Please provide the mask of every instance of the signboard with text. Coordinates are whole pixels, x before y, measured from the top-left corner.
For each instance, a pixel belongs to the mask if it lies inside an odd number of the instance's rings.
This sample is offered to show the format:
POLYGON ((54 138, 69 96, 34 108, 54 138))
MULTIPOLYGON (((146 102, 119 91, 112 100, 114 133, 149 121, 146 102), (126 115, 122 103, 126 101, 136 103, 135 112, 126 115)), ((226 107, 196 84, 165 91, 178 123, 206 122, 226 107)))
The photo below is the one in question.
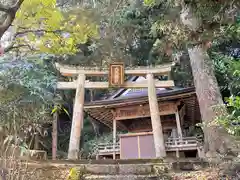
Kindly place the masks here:
POLYGON ((109 86, 112 87, 119 87, 123 85, 124 83, 125 78, 124 75, 124 63, 112 63, 111 65, 110 63, 109 74, 109 86))

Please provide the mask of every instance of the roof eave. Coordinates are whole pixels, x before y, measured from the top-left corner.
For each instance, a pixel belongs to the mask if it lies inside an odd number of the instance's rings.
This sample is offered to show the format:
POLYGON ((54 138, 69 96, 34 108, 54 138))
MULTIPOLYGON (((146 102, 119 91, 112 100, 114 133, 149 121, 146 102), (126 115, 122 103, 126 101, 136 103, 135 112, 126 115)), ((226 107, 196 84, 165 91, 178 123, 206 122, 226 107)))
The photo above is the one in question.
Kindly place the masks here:
MULTIPOLYGON (((129 104, 134 104, 142 102, 147 102, 148 100, 148 96, 142 96, 140 97, 135 97, 123 99, 109 99, 97 101, 92 101, 94 102, 87 103, 84 105, 84 109, 88 109, 102 107, 109 108, 111 107, 124 105, 129 104)), ((180 98, 195 94, 195 88, 193 87, 189 87, 191 88, 186 88, 171 92, 167 92, 160 94, 157 95, 158 99, 161 100, 167 100, 177 98, 179 99, 180 98)))

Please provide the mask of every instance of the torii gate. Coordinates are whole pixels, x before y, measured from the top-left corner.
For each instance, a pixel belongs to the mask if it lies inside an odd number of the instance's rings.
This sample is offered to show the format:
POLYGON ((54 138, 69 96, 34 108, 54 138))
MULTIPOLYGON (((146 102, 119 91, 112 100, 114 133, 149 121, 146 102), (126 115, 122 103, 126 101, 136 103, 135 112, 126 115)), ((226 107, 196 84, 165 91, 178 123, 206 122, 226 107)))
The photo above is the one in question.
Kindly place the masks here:
MULTIPOLYGON (((166 156, 165 146, 164 141, 162 127, 160 119, 159 110, 156 92, 156 88, 165 88, 174 86, 174 81, 170 80, 170 76, 171 68, 175 64, 167 64, 159 66, 146 68, 148 67, 140 68, 124 69, 124 63, 114 63, 110 65, 109 69, 94 69, 78 67, 74 67, 57 64, 56 63, 56 67, 63 76, 77 76, 77 80, 72 82, 58 82, 57 87, 59 89, 76 89, 71 131, 68 154, 68 159, 75 160, 78 158, 79 148, 80 143, 81 131, 83 127, 84 103, 84 96, 85 88, 90 89, 103 89, 111 87, 132 88, 148 88, 148 94, 150 111, 153 133, 156 155, 157 158, 161 158, 166 156), (105 76, 108 75, 110 81, 106 82, 96 82, 86 81, 86 76, 105 76), (125 82, 125 74, 128 75, 142 76, 146 76, 146 80, 141 82, 125 82), (164 75, 168 76, 168 80, 164 81, 155 80, 153 75, 164 75)), ((115 127, 113 134, 116 136, 116 129, 115 127)), ((112 138, 115 144, 116 142, 116 137, 112 138)))

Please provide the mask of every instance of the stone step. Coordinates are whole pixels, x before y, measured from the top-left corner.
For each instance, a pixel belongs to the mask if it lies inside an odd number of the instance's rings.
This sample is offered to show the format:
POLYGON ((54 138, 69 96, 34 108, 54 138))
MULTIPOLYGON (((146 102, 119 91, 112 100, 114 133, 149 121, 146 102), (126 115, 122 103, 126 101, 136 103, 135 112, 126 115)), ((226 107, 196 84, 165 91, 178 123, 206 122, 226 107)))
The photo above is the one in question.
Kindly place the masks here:
MULTIPOLYGON (((104 159, 97 160, 93 159, 89 160, 90 159, 71 160, 52 160, 48 159, 47 162, 53 164, 53 163, 60 164, 76 164, 74 165, 83 164, 102 164, 109 165, 126 164, 138 164, 155 163, 162 163, 165 161, 161 159, 115 159, 117 160, 109 159, 104 159)), ((39 160, 37 161, 31 160, 28 161, 33 163, 35 162, 42 163, 46 163, 46 161, 44 160, 39 160)), ((195 157, 194 159, 196 159, 195 157)))
POLYGON ((103 175, 146 175, 153 174, 159 171, 164 172, 165 172, 171 169, 171 165, 168 164, 170 163, 149 164, 112 164, 108 165, 102 164, 77 164, 79 165, 73 164, 48 164, 48 165, 28 163, 28 167, 29 166, 37 168, 45 168, 49 169, 53 168, 62 169, 69 169, 69 171, 73 170, 74 172, 78 172, 81 174, 103 175))
POLYGON ((135 164, 115 165, 95 165, 91 164, 83 166, 84 167, 78 168, 80 173, 80 171, 84 171, 86 173, 96 175, 145 175, 154 174, 158 172, 167 172, 171 169, 171 165, 170 165, 166 163, 160 163, 158 164, 135 164))
POLYGON ((145 175, 152 174, 154 171, 153 165, 147 164, 127 164, 123 165, 88 165, 84 166, 85 173, 86 172, 91 174, 110 175, 145 175))
POLYGON ((162 178, 154 175, 89 175, 84 177, 84 180, 160 180, 164 179, 167 180, 166 178, 162 178))

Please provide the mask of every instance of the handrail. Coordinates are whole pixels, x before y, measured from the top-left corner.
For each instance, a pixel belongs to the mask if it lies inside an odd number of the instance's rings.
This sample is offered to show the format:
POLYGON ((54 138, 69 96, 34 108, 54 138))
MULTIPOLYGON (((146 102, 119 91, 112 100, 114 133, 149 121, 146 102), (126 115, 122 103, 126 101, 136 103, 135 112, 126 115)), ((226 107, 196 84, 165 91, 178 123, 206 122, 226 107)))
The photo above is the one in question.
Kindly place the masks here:
MULTIPOLYGON (((114 143, 99 143, 98 145, 113 145, 114 143)), ((119 144, 121 143, 116 143, 114 144, 119 144)))
POLYGON ((98 152, 111 152, 109 151, 114 152, 121 150, 120 149, 120 143, 114 143, 116 144, 112 143, 101 143, 97 146, 98 152))
POLYGON ((185 147, 194 147, 198 146, 198 139, 195 137, 184 137, 182 138, 168 138, 168 139, 165 143, 166 148, 177 148, 182 147, 180 148, 185 147))
MULTIPOLYGON (((171 148, 186 147, 194 147, 198 146, 198 143, 199 141, 197 137, 184 137, 180 138, 168 138, 166 142, 165 143, 166 148, 171 148)), ((101 153, 102 152, 106 152, 111 153, 120 151, 120 143, 118 142, 116 143, 99 143, 96 147, 97 152, 101 153)))
POLYGON ((166 140, 194 140, 192 139, 197 140, 197 138, 195 137, 186 137, 178 138, 180 137, 174 138, 175 137, 171 137, 166 140))

